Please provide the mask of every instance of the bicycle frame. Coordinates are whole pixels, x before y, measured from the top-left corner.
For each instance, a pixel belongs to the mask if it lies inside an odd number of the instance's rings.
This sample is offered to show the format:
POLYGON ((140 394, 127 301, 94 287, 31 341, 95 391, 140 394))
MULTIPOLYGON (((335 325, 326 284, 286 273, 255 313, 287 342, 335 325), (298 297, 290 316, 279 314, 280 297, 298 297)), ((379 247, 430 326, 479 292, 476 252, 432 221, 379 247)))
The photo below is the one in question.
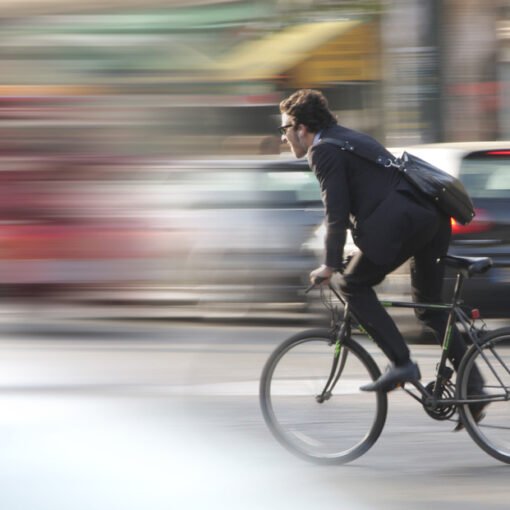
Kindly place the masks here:
MULTIPOLYGON (((366 452, 376 441, 384 428, 388 405, 386 388, 370 393, 362 393, 365 381, 377 381, 381 374, 364 339, 361 343, 356 333, 367 334, 355 310, 350 305, 337 286, 320 286, 322 301, 331 314, 331 329, 309 329, 293 335, 275 349, 265 364, 260 383, 260 401, 265 421, 275 437, 282 445, 303 458, 325 464, 350 462, 366 452), (345 431, 337 437, 337 426, 345 431)), ((451 302, 419 303, 404 301, 381 301, 385 307, 412 308, 420 315, 423 311, 429 313, 435 328, 441 328, 442 342, 436 356, 435 374, 430 380, 401 382, 399 386, 435 421, 456 421, 455 430, 465 429, 478 446, 497 459, 510 464, 510 427, 508 423, 510 396, 510 327, 499 328, 489 331, 474 310, 463 305, 460 297, 465 278, 487 271, 493 263, 488 257, 475 258, 448 256, 444 261, 447 266, 456 268, 457 276, 451 302), (462 354, 458 328, 471 344, 461 359, 451 359, 451 354, 462 354)), ((377 329, 366 324, 371 334, 378 340, 377 329)), ((305 292, 322 282, 317 278, 305 292)))
MULTIPOLYGON (((419 303, 400 301, 381 301, 382 305, 388 308, 406 308, 432 310, 443 310, 448 312, 447 326, 441 344, 442 352, 441 357, 436 369, 436 376, 433 394, 418 381, 411 383, 419 392, 422 397, 419 397, 404 387, 403 388, 409 395, 424 405, 431 407, 469 404, 499 400, 508 400, 510 396, 502 397, 489 397, 466 400, 446 398, 441 398, 441 393, 445 380, 449 380, 453 374, 453 370, 446 366, 450 349, 453 325, 458 321, 472 343, 480 350, 482 357, 486 359, 484 354, 478 346, 479 340, 476 329, 472 328, 472 321, 461 307, 461 292, 466 274, 461 270, 457 275, 452 301, 450 304, 442 303, 419 303)), ((353 317, 361 324, 347 303, 333 286, 329 283, 329 288, 337 298, 344 306, 344 317, 340 328, 333 314, 332 316, 336 343, 335 354, 330 375, 322 394, 317 396, 317 401, 322 402, 330 397, 334 387, 340 377, 345 360, 341 361, 340 357, 342 340, 351 335, 353 317)), ((492 371, 503 387, 503 383, 489 362, 492 371)))

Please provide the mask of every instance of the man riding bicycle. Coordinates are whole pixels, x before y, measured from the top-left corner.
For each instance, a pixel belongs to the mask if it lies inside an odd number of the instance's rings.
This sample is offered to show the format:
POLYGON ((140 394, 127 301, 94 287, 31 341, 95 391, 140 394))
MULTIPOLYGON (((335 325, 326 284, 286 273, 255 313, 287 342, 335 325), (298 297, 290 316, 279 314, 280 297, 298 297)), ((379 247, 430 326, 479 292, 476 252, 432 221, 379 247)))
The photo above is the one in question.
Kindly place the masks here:
MULTIPOLYGON (((295 156, 299 158, 306 155, 311 169, 318 179, 325 208, 325 221, 326 231, 324 264, 310 273, 312 283, 318 279, 327 282, 334 272, 343 269, 339 285, 340 291, 362 326, 392 362, 385 373, 374 382, 361 387, 365 391, 389 391, 406 382, 420 380, 419 366, 411 360, 409 348, 391 317, 379 301, 372 288, 407 260, 411 259, 412 294, 415 302, 429 303, 440 302, 445 267, 437 262, 438 257, 446 255, 451 235, 450 219, 433 204, 421 196, 395 167, 384 168, 329 143, 325 139, 347 140, 354 147, 359 146, 383 156, 393 157, 382 145, 369 136, 338 125, 323 94, 315 90, 299 90, 280 103, 282 141, 286 142, 295 156), (343 252, 347 229, 351 229, 353 240, 360 251, 355 254, 346 267, 342 268, 343 252)), ((435 331, 438 339, 443 338, 447 320, 447 312, 416 309, 416 316, 435 331)), ((450 360, 456 370, 467 347, 460 333, 454 327, 450 351, 450 360)), ((483 383, 478 370, 470 382, 473 391, 481 391, 483 383)), ((483 408, 482 404, 478 404, 480 415, 483 408)))

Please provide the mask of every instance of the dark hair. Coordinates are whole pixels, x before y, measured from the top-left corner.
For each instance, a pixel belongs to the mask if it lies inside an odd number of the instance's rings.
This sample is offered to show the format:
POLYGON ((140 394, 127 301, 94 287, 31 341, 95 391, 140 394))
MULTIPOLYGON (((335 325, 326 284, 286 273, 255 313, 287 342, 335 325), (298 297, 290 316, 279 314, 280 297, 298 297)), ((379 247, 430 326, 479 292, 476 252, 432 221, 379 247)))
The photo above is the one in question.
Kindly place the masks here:
POLYGON ((332 125, 337 123, 336 117, 329 109, 327 100, 323 94, 319 90, 306 89, 302 89, 293 93, 292 95, 280 102, 280 112, 295 118, 295 124, 302 124, 308 127, 311 132, 317 132, 332 125))

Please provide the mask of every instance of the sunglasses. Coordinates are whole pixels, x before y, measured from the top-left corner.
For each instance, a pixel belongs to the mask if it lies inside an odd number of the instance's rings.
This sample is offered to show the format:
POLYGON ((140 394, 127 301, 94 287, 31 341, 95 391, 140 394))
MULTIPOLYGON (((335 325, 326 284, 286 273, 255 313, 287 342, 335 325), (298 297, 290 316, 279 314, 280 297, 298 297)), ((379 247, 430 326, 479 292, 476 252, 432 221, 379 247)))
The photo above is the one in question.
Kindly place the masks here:
POLYGON ((281 135, 286 135, 286 130, 294 125, 291 124, 289 124, 282 126, 278 127, 278 130, 281 135))

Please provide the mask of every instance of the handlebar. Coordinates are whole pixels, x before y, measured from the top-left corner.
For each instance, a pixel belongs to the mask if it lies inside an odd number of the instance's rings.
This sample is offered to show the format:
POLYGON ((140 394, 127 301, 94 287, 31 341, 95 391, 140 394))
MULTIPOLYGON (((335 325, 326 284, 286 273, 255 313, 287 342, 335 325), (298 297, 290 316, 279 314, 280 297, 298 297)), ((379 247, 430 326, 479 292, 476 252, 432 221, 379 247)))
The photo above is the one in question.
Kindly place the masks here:
POLYGON ((306 294, 307 294, 312 290, 318 285, 319 285, 328 279, 324 277, 316 277, 314 281, 310 286, 306 288, 305 293, 306 294))
MULTIPOLYGON (((305 294, 307 294, 317 286, 321 284, 325 281, 327 280, 327 278, 321 277, 316 277, 310 286, 308 286, 305 290, 305 294)), ((342 273, 344 272, 344 270, 347 266, 353 257, 353 254, 349 254, 351 255, 346 256, 343 261, 340 267, 335 270, 335 272, 342 273)))

